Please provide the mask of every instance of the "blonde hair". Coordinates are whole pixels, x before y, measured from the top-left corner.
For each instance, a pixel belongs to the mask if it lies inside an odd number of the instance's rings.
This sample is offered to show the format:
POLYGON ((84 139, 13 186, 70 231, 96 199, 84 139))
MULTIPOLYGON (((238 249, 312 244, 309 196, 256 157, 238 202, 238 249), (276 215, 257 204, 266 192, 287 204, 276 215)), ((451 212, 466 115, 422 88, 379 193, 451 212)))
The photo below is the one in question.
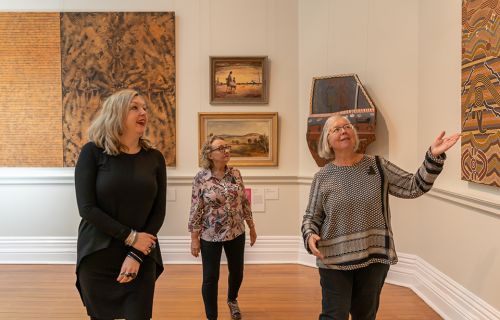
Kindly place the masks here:
MULTIPOLYGON (((318 154, 321 158, 326 159, 335 159, 335 154, 329 143, 328 138, 329 132, 333 123, 340 119, 345 119, 348 123, 352 124, 348 118, 344 116, 336 115, 332 115, 334 116, 329 117, 325 123, 322 130, 318 144, 318 154)), ((358 149, 359 145, 359 139, 357 131, 353 125, 353 129, 355 138, 354 152, 358 149)))
MULTIPOLYGON (((89 128, 88 134, 89 140, 96 144, 97 147, 104 149, 104 152, 109 155, 117 155, 128 148, 120 142, 120 137, 123 133, 124 127, 124 122, 128 112, 130 104, 134 97, 140 96, 137 91, 130 89, 126 89, 117 92, 108 97, 103 104, 100 112, 89 128)), ((148 149, 152 148, 151 144, 148 139, 140 136, 139 145, 141 148, 148 149)))
POLYGON ((208 138, 204 143, 201 148, 200 153, 200 163, 203 169, 211 169, 213 166, 213 162, 208 156, 212 150, 212 143, 217 140, 225 141, 225 140, 222 136, 215 135, 208 137, 208 138))

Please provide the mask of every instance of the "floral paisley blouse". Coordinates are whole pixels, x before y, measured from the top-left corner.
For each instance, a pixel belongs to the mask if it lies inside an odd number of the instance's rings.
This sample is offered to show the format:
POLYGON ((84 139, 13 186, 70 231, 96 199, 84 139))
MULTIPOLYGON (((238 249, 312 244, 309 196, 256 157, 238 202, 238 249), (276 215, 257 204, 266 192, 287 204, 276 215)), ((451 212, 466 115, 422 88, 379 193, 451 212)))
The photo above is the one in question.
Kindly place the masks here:
POLYGON ((227 167, 223 179, 219 179, 213 176, 210 169, 204 169, 197 173, 193 181, 192 190, 191 207, 188 228, 189 232, 200 231, 202 240, 216 242, 227 241, 231 240, 244 233, 245 229, 244 220, 252 220, 252 214, 249 202, 245 194, 243 181, 239 170, 231 167, 227 167))

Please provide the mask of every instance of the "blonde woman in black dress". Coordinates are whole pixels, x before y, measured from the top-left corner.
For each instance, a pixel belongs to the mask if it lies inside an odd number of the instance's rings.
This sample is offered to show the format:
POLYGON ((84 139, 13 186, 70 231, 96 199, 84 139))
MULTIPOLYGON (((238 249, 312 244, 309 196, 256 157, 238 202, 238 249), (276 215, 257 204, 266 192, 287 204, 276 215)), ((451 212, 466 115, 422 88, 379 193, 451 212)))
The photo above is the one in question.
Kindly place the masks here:
POLYGON ((153 297, 156 278, 163 272, 162 260, 156 235, 159 231, 165 217, 166 195, 166 170, 164 156, 157 150, 153 149, 147 139, 143 137, 148 120, 146 102, 135 90, 122 90, 112 95, 104 102, 101 112, 89 129, 89 141, 82 149, 75 170, 76 195, 81 221, 78 232, 77 259, 77 286, 84 304, 91 319, 115 319, 140 320, 152 318, 153 297))

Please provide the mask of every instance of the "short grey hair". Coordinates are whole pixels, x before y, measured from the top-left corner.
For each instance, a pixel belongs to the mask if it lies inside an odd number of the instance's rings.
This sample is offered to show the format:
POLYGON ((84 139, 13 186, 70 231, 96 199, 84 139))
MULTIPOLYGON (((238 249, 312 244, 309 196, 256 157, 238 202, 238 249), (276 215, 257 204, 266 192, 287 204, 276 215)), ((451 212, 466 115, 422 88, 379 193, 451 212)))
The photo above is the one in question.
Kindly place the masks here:
POLYGON ((212 143, 217 140, 220 140, 225 141, 225 140, 222 136, 214 135, 213 136, 209 136, 202 146, 200 152, 200 163, 202 168, 207 169, 211 169, 213 166, 213 162, 208 156, 212 150, 212 143))
MULTIPOLYGON (((334 115, 329 117, 325 123, 322 130, 318 144, 318 154, 321 158, 326 159, 335 159, 335 154, 329 143, 328 138, 329 132, 334 122, 340 119, 345 119, 348 123, 352 124, 350 120, 347 117, 339 115, 334 115)), ((353 125, 353 129, 355 138, 355 142, 354 151, 358 150, 359 144, 359 139, 357 131, 353 125)))

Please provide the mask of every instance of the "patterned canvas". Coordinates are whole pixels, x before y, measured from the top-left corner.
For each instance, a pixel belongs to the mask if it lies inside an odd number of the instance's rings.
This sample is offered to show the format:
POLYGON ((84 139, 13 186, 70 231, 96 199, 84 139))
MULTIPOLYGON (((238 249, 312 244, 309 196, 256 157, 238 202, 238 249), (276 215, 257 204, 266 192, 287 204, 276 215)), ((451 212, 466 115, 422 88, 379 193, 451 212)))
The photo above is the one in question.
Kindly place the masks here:
POLYGON ((10 13, 2 12, 0 18, 0 166, 6 167, 61 167, 63 163, 62 159, 61 92, 59 13, 10 13))
POLYGON ((498 1, 482 0, 462 0, 462 75, 461 108, 462 146, 461 153, 462 179, 479 183, 500 187, 500 61, 499 57, 500 43, 500 5, 498 1))
POLYGON ((168 166, 175 165, 176 124, 175 119, 175 27, 174 14, 170 12, 140 13, 131 12, 123 13, 61 13, 61 57, 62 69, 64 166, 74 166, 81 146, 85 143, 88 126, 94 118, 103 100, 112 93, 122 88, 132 88, 138 90, 145 98, 149 112, 149 124, 146 134, 152 142, 164 155, 168 166))

